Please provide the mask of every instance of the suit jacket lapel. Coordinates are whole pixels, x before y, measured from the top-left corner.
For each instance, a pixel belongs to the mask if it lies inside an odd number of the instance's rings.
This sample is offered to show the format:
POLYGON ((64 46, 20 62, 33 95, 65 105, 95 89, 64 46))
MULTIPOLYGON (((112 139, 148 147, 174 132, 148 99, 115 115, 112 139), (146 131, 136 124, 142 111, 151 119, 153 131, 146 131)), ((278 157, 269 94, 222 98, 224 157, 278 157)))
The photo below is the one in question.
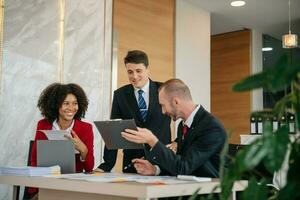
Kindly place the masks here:
POLYGON ((191 127, 189 128, 185 139, 182 141, 181 150, 183 150, 190 146, 189 144, 193 141, 194 137, 197 135, 197 131, 199 131, 199 125, 201 124, 201 120, 204 109, 202 106, 201 106, 194 117, 191 127))
MULTIPOLYGON (((132 85, 130 85, 130 87, 126 90, 126 94, 129 106, 131 107, 131 109, 133 112, 137 117, 135 118, 140 119, 141 119, 140 111, 139 110, 138 106, 134 92, 134 89, 132 85)), ((143 120, 139 120, 141 121, 143 120)))
POLYGON ((181 121, 178 126, 177 135, 177 154, 180 154, 182 149, 183 141, 182 130, 183 124, 182 126, 182 121, 181 121))
POLYGON ((155 114, 154 110, 157 109, 154 107, 158 105, 157 101, 158 97, 158 91, 157 93, 158 89, 157 86, 152 82, 153 81, 149 79, 150 83, 149 84, 149 100, 148 111, 146 120, 146 122, 154 111, 155 114))
POLYGON ((196 135, 194 127, 191 126, 188 130, 186 137, 183 139, 182 143, 181 147, 182 145, 181 150, 184 151, 187 147, 188 149, 189 145, 193 140, 193 139, 196 135))
MULTIPOLYGON (((150 83, 149 84, 149 103, 147 116, 146 120, 146 122, 154 111, 155 114, 155 106, 158 104, 156 103, 158 98, 157 92, 158 88, 157 87, 153 82, 153 81, 149 79, 150 83)), ((128 98, 128 102, 134 113, 137 117, 135 118, 139 119, 139 120, 142 124, 143 122, 139 109, 136 98, 134 92, 134 88, 131 84, 130 87, 126 90, 126 94, 128 98)))

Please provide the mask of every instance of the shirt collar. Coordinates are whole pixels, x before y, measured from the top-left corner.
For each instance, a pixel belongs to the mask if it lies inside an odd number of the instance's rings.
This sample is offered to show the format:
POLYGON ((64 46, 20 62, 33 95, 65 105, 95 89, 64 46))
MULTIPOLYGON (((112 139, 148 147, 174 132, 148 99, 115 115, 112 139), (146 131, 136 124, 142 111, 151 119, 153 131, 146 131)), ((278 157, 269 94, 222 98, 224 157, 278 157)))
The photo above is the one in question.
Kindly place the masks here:
POLYGON ((186 121, 183 121, 183 125, 189 126, 187 127, 190 128, 194 119, 194 117, 198 111, 200 107, 200 105, 197 105, 195 109, 193 111, 189 116, 186 121))
POLYGON ((137 95, 139 90, 143 90, 144 92, 144 93, 148 94, 149 92, 149 87, 150 83, 149 78, 147 82, 142 88, 135 88, 134 86, 134 91, 137 95))
MULTIPOLYGON (((52 129, 55 130, 61 130, 58 124, 57 120, 55 120, 52 125, 52 129)), ((71 132, 72 127, 73 129, 74 123, 75 120, 73 119, 71 124, 70 127, 69 127, 64 131, 70 131, 71 132)))

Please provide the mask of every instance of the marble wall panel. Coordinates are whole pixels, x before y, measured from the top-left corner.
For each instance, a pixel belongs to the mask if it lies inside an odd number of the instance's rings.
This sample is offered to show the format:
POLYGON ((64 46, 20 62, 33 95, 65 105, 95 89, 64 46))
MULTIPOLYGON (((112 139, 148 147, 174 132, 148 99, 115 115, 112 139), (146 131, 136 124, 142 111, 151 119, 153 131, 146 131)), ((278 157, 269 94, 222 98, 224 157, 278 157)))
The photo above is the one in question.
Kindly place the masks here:
MULTIPOLYGON (((107 36, 105 30, 108 26, 105 23, 106 18, 111 18, 111 8, 107 7, 106 1, 88 0, 84 1, 78 0, 67 0, 65 6, 65 27, 64 50, 64 75, 63 79, 65 83, 74 82, 82 86, 86 92, 89 98, 89 106, 86 117, 86 121, 92 122, 96 120, 109 119, 110 86, 110 77, 111 65, 104 65, 106 59, 110 60, 110 57, 104 57, 107 50, 111 56, 111 42, 108 34, 107 36), (105 49, 105 45, 109 45, 110 49, 105 49)), ((95 159, 95 165, 98 166, 102 157, 102 154, 100 155, 102 148, 99 132, 94 128, 94 143, 95 159)), ((111 19, 109 23, 111 24, 111 19)))
MULTIPOLYGON (((49 84, 60 80, 60 72, 63 72, 63 83, 73 82, 80 84, 87 93, 89 100, 89 108, 85 120, 90 122, 109 118, 110 92, 111 29, 112 0, 88 0, 84 1, 76 0, 65 0, 64 65, 60 69, 60 1, 38 0, 6 0, 4 11, 4 35, 3 62, 0 89, 0 145, 1 149, 0 160, 0 166, 26 166, 29 140, 33 139, 37 122, 41 117, 40 113, 36 106, 38 97, 43 89, 49 84)), ((101 138, 95 129, 95 155, 96 163, 95 167, 99 164, 101 156, 101 138)), ((4 185, 0 185, 0 199, 9 199, 11 195, 11 187, 4 185)))
MULTIPOLYGON (((58 33, 59 11, 57 1, 39 0, 29 0, 25 1, 19 0, 9 0, 5 2, 4 15, 3 40, 3 57, 0 110, 0 144, 1 148, 0 161, 0 166, 23 166, 27 164, 28 148, 29 141, 34 137, 37 120, 41 117, 36 106, 38 97, 42 89, 50 83, 57 80, 58 61, 57 57, 58 47, 58 33)), ((9 199, 8 186, 0 186, 0 199, 9 199)))

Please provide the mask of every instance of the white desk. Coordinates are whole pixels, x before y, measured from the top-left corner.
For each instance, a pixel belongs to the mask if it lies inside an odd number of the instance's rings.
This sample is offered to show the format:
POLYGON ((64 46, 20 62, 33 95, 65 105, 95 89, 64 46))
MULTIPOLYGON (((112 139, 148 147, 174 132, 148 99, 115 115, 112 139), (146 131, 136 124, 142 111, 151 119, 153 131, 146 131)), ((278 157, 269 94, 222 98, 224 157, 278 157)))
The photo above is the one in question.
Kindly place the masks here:
MULTIPOLYGON (((164 185, 158 185, 144 184, 132 182, 112 183, 89 182, 87 181, 78 180, 58 179, 45 177, 7 176, 0 176, 0 183, 5 184, 14 185, 14 191, 18 185, 24 186, 39 187, 39 200, 55 200, 59 199, 70 200, 82 199, 87 200, 96 200, 100 199, 111 200, 127 200, 132 199, 145 200, 162 197, 168 197, 188 195, 192 194, 199 188, 201 188, 198 194, 209 194, 219 184, 219 180, 215 179, 211 182, 194 183, 194 182, 182 184, 164 185)), ((234 183, 232 199, 235 199, 235 192, 244 190, 247 186, 247 181, 238 181, 234 183)), ((221 192, 218 190, 214 192, 221 192)))

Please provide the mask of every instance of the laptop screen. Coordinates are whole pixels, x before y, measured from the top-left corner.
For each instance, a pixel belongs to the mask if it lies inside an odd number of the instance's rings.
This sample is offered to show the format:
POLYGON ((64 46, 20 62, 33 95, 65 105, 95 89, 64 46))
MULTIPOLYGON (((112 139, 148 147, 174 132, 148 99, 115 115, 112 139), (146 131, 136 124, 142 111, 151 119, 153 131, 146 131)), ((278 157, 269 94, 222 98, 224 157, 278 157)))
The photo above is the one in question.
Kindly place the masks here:
POLYGON ((63 174, 68 173, 75 173, 75 160, 74 145, 72 141, 66 140, 38 140, 37 143, 37 166, 42 167, 47 167, 57 165, 59 165, 61 169, 61 173, 63 174))

